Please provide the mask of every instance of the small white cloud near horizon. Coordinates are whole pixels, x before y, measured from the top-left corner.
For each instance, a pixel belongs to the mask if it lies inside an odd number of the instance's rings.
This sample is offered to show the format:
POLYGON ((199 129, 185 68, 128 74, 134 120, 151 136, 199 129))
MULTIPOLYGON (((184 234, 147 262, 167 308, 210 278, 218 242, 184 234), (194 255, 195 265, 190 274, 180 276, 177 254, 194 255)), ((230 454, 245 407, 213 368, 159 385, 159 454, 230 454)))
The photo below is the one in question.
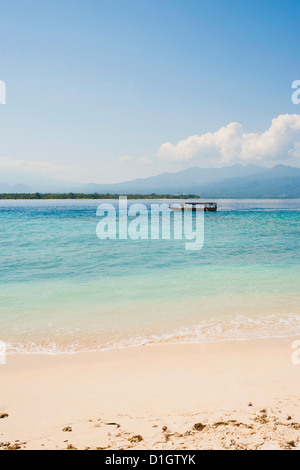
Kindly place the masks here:
POLYGON ((186 161, 196 158, 203 161, 208 160, 215 163, 224 164, 240 161, 247 163, 251 162, 263 162, 275 160, 285 160, 292 157, 300 157, 300 115, 294 114, 285 114, 273 119, 270 128, 261 134, 257 133, 245 133, 241 124, 237 122, 233 122, 215 132, 211 132, 200 135, 194 135, 182 140, 177 144, 173 144, 168 142, 163 144, 158 151, 157 156, 163 159, 178 161, 186 161))
POLYGON ((139 158, 139 162, 146 165, 153 165, 154 163, 153 161, 144 157, 140 157, 142 158, 139 158))
POLYGON ((142 164, 146 165, 150 165, 154 164, 154 161, 151 160, 144 157, 141 157, 136 160, 132 157, 128 155, 124 155, 124 156, 119 157, 119 161, 123 163, 135 160, 136 161, 142 164))
POLYGON ((131 161, 132 159, 132 157, 128 155, 124 155, 124 156, 119 157, 119 161, 123 163, 124 162, 131 161))
POLYGON ((54 173, 68 170, 68 167, 59 166, 48 162, 39 161, 35 161, 19 160, 10 159, 6 157, 0 157, 0 169, 16 170, 40 173, 47 172, 54 172, 54 173))

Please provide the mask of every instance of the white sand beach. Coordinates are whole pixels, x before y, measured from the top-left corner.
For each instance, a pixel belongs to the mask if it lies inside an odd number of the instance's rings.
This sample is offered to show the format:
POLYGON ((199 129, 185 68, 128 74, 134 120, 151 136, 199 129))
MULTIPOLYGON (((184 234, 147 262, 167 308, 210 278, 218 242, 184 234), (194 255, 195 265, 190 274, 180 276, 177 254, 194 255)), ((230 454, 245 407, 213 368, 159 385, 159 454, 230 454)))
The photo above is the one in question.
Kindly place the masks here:
POLYGON ((222 342, 209 344, 158 345, 90 353, 82 353, 71 355, 12 355, 7 357, 7 364, 0 366, 1 391, 0 400, 0 449, 215 449, 300 449, 300 366, 292 363, 292 343, 297 337, 251 341, 222 342))

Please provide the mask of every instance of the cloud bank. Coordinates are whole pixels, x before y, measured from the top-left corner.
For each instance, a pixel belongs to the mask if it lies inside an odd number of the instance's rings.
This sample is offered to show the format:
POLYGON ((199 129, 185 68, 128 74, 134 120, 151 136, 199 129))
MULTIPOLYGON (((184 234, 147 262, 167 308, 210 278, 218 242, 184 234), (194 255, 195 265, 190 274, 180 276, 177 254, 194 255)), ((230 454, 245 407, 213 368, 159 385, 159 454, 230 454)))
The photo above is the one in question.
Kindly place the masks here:
POLYGON ((248 163, 253 162, 265 162, 275 160, 284 160, 290 157, 300 157, 300 115, 294 114, 285 114, 273 119, 270 128, 261 134, 257 133, 244 133, 241 123, 233 122, 215 132, 191 136, 183 140, 176 144, 168 143, 164 143, 159 150, 157 156, 164 159, 179 161, 186 161, 194 158, 198 158, 202 161, 208 160, 217 162, 221 164, 231 163, 237 161, 248 163))

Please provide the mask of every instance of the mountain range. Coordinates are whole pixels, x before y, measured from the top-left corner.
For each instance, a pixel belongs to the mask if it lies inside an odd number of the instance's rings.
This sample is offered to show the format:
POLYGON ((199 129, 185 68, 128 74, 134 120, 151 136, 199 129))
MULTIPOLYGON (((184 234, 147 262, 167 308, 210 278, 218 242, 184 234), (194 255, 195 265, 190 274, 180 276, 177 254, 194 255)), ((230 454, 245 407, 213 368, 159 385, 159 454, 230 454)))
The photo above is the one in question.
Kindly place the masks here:
POLYGON ((15 192, 22 193, 27 192, 31 193, 38 192, 65 192, 127 194, 172 194, 176 195, 187 194, 193 194, 208 198, 300 198, 300 168, 281 165, 270 168, 253 165, 244 166, 238 164, 220 168, 207 168, 193 167, 174 173, 166 172, 156 176, 112 184, 98 184, 94 183, 84 184, 66 182, 44 178, 27 178, 23 174, 21 179, 10 176, 8 181, 0 172, 0 193, 10 193, 15 192))

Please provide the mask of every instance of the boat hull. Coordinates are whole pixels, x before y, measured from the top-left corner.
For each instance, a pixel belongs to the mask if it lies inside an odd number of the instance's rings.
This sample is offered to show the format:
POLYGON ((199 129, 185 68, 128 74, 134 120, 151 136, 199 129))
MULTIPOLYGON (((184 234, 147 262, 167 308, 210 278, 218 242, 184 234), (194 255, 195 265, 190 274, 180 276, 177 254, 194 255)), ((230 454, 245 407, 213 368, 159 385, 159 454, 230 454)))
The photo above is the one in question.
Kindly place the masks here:
POLYGON ((175 207, 171 207, 169 208, 173 211, 189 211, 193 212, 200 211, 211 212, 215 212, 217 211, 217 207, 211 207, 197 208, 175 207))

